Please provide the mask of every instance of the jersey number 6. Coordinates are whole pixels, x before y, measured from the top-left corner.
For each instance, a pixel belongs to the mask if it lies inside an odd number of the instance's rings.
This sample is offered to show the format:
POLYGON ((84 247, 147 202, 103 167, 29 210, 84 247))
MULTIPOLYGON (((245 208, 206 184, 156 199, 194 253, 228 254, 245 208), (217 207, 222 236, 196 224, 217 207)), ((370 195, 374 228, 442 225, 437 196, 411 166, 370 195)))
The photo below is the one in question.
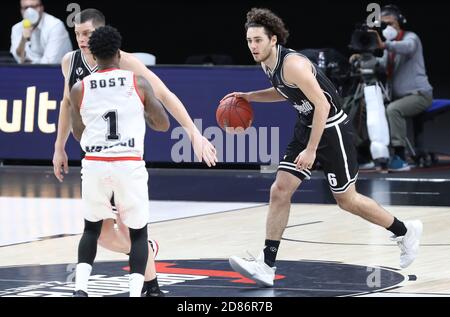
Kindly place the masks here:
POLYGON ((328 176, 328 181, 330 185, 330 186, 335 187, 337 185, 337 181, 336 176, 334 173, 329 173, 328 176))

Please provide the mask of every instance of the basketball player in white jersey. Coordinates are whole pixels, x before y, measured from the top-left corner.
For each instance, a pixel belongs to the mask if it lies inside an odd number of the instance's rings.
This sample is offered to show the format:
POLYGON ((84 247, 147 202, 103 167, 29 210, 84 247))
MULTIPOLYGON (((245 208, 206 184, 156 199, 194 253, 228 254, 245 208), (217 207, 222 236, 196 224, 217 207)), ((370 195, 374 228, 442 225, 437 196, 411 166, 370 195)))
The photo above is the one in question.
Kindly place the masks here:
POLYGON ((119 69, 121 37, 117 30, 109 26, 103 26, 94 31, 89 41, 89 47, 98 64, 98 72, 90 75, 74 85, 70 94, 72 109, 72 124, 74 137, 79 140, 82 148, 86 155, 82 162, 82 198, 84 205, 85 228, 79 246, 74 297, 86 297, 88 293, 87 285, 96 253, 98 239, 104 219, 115 219, 110 203, 113 194, 115 198, 115 203, 122 222, 129 228, 131 247, 129 259, 130 265, 130 297, 140 297, 144 282, 144 275, 148 257, 147 234, 148 212, 148 174, 143 160, 145 129, 145 122, 156 131, 167 131, 169 127, 169 120, 162 104, 155 96, 151 87, 147 80, 141 76, 136 76, 133 72, 119 69))
MULTIPOLYGON (((70 133, 70 107, 69 92, 74 84, 93 72, 97 71, 97 64, 88 48, 88 40, 93 31, 97 28, 105 25, 105 16, 97 9, 85 9, 75 17, 75 32, 79 50, 66 54, 62 62, 62 72, 65 79, 63 99, 61 103, 58 124, 58 128, 53 159, 54 173, 58 180, 62 182, 65 174, 69 172, 67 155, 65 151, 65 145, 70 133)), ((157 76, 135 57, 131 54, 121 51, 120 68, 131 71, 146 78, 153 88, 157 98, 162 101, 165 107, 178 122, 187 132, 192 142, 194 151, 199 161, 203 161, 209 166, 215 165, 217 161, 216 152, 212 144, 205 138, 201 134, 195 125, 181 102, 164 84, 157 76)), ((126 254, 130 252, 130 242, 128 229, 121 224, 119 216, 117 220, 119 230, 115 229, 114 222, 110 219, 104 221, 99 239, 99 245, 112 251, 126 254)), ((153 253, 149 248, 149 256, 146 274, 145 292, 149 295, 156 294, 161 294, 159 290, 153 258, 153 253)))

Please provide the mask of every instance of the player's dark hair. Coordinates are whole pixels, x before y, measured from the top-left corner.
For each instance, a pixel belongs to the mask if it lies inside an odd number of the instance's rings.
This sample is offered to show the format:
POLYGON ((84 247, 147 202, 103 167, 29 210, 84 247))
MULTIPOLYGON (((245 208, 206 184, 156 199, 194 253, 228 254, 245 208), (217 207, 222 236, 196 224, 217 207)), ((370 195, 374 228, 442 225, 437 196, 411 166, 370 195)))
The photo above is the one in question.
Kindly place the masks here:
POLYGON ((247 14, 247 20, 245 26, 246 31, 251 27, 264 27, 265 31, 269 38, 276 34, 277 37, 277 42, 280 44, 285 45, 289 36, 289 32, 286 28, 284 23, 281 18, 268 9, 262 8, 252 8, 247 14))
POLYGON ((103 26, 106 24, 106 20, 104 15, 103 14, 103 13, 96 9, 90 8, 82 11, 76 15, 75 16, 75 23, 80 24, 90 21, 92 22, 93 26, 97 28, 98 27, 103 26))
POLYGON ((122 38, 118 30, 110 26, 105 26, 97 28, 90 37, 88 44, 91 52, 96 58, 101 59, 109 59, 113 57, 118 52, 121 47, 122 38))

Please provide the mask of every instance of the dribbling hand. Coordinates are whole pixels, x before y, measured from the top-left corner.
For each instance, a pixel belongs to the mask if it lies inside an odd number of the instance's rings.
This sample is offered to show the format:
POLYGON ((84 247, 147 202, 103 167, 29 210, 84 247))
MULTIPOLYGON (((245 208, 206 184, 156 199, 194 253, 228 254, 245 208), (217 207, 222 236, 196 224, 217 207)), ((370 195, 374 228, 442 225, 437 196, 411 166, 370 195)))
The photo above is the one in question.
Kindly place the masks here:
POLYGON ((249 94, 248 93, 240 92, 232 92, 223 97, 220 102, 224 101, 226 99, 231 97, 242 98, 249 102, 250 102, 249 94))

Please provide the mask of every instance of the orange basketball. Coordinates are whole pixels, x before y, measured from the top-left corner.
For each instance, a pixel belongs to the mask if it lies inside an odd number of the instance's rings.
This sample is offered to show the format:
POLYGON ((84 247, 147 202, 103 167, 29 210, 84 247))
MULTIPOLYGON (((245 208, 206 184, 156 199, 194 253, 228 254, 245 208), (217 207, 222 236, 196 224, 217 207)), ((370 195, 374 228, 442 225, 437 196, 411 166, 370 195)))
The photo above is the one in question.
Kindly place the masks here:
POLYGON ((218 125, 228 133, 238 133, 242 132, 246 129, 252 125, 254 115, 253 114, 253 110, 251 104, 243 98, 235 97, 231 97, 222 101, 219 105, 216 111, 216 118, 218 125))

